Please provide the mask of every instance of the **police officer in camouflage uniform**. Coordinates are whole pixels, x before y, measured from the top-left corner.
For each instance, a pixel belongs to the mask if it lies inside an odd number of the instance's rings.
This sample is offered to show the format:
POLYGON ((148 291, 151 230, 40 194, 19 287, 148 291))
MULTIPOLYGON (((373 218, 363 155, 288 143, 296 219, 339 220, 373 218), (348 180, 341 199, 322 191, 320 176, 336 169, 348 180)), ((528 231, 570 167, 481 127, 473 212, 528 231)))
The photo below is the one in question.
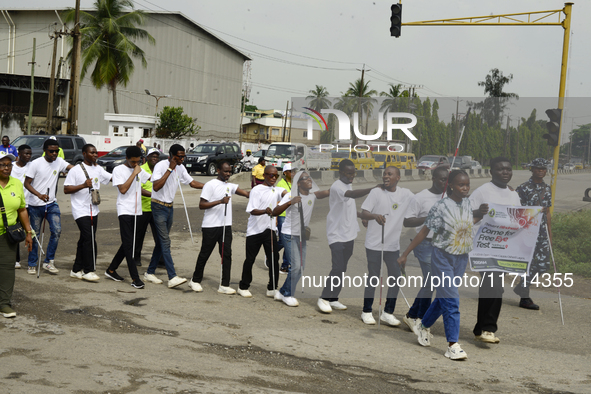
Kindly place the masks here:
POLYGON ((519 186, 516 190, 518 193, 523 206, 540 206, 544 207, 542 220, 535 250, 530 268, 530 273, 522 283, 514 288, 514 292, 521 297, 519 306, 526 309, 539 310, 539 306, 529 297, 529 287, 534 275, 538 274, 538 280, 541 280, 540 275, 548 270, 550 263, 550 237, 546 230, 546 223, 550 232, 550 217, 549 208, 551 205, 551 188, 542 180, 547 172, 549 161, 542 158, 537 158, 532 161, 530 168, 532 176, 528 181, 519 186))

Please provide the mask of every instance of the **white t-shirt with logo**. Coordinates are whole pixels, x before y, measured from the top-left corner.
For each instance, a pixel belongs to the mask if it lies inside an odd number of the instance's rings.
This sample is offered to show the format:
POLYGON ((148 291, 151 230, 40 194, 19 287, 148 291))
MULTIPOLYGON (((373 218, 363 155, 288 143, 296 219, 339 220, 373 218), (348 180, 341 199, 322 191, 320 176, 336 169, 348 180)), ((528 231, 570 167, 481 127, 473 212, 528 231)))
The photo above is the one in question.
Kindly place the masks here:
MULTIPOLYGON (((413 199, 410 203, 406 212, 404 218, 426 218, 430 210, 438 201, 442 199, 442 193, 435 194, 429 191, 429 189, 425 189, 415 195, 413 199)), ((416 232, 419 233, 424 226, 424 224, 415 228, 416 232)), ((433 238, 433 231, 429 231, 427 238, 433 238)))
MULTIPOLYGON (((508 187, 504 188, 500 188, 491 182, 488 182, 477 188, 469 197, 470 202, 473 209, 478 209, 482 204, 491 203, 502 205, 517 206, 521 206, 521 201, 517 192, 509 189, 508 187)), ((476 234, 482 222, 480 221, 473 225, 473 234, 476 234)))
MULTIPOLYGON (((168 177, 163 187, 159 191, 152 190, 152 199, 171 204, 173 203, 179 184, 179 179, 182 184, 189 184, 194 180, 188 173, 184 165, 177 165, 170 175, 168 177)), ((164 176, 164 175, 168 170, 170 164, 170 160, 163 160, 155 165, 151 181, 153 183, 164 176)))
MULTIPOLYGON (((285 212, 286 214, 284 223, 282 226, 281 233, 289 235, 300 236, 301 232, 299 205, 300 203, 287 207, 285 212)), ((306 195, 300 195, 301 198, 304 226, 308 226, 310 222, 314 206, 316 200, 316 196, 313 192, 306 195)), ((292 197, 288 192, 282 199, 278 205, 282 205, 288 202, 292 197)))
MULTIPOLYGON (((99 212, 99 206, 92 204, 92 213, 91 210, 91 196, 90 189, 85 188, 71 194, 70 193, 72 213, 74 220, 76 220, 81 217, 90 216, 96 216, 99 212)), ((100 184, 108 184, 112 176, 100 166, 96 165, 92 166, 87 166, 86 164, 82 163, 86 170, 89 177, 92 181, 93 188, 96 190, 100 190, 100 184)), ((69 171, 63 186, 77 186, 86 182, 87 179, 80 165, 76 165, 69 171)))
POLYGON ((65 171, 69 164, 68 162, 58 157, 54 161, 50 163, 46 161, 45 157, 40 157, 31 162, 29 167, 26 173, 26 177, 32 178, 31 186, 41 194, 47 194, 49 188, 49 199, 47 203, 41 200, 36 196, 30 193, 26 198, 27 205, 34 206, 45 206, 56 201, 56 186, 60 172, 65 171))
MULTIPOLYGON (((249 213, 256 209, 263 210, 269 208, 274 209, 282 198, 282 193, 286 190, 283 188, 261 184, 254 187, 250 192, 248 205, 245 212, 249 213)), ((265 214, 256 216, 251 214, 248 220, 246 237, 253 235, 260 234, 270 227, 274 232, 276 229, 276 218, 265 214)))
MULTIPOLYGON (((142 169, 140 173, 135 178, 126 193, 122 194, 119 190, 117 201, 117 210, 118 216, 125 215, 142 215, 141 190, 141 184, 143 184, 150 179, 151 175, 142 169)), ((124 163, 114 168, 113 173, 113 186, 117 187, 119 185, 125 184, 133 172, 133 168, 127 167, 124 163)))
POLYGON ((352 185, 343 183, 340 179, 333 183, 330 189, 329 204, 329 212, 327 216, 327 237, 329 245, 338 242, 348 242, 354 240, 360 230, 357 218, 357 210, 354 198, 345 197, 345 193, 352 189, 352 185))
MULTIPOLYGON (((230 198, 226 209, 225 204, 219 204, 211 208, 205 210, 202 223, 202 228, 212 228, 232 225, 232 198, 230 198), (226 219, 224 224, 224 212, 226 212, 225 219, 226 219)), ((209 202, 218 201, 227 196, 232 196, 236 191, 239 185, 231 183, 223 182, 216 178, 207 182, 203 187, 201 194, 201 198, 209 202)))
MULTIPOLYGON (((378 188, 372 189, 360 208, 374 214, 384 215, 386 220, 384 227, 384 251, 396 251, 400 250, 400 238, 402 229, 403 221, 406 211, 414 196, 412 192, 406 188, 396 187, 396 191, 392 192, 378 188)), ((375 220, 369 220, 366 235, 365 245, 366 249, 382 251, 382 226, 378 224, 375 220)))
MULTIPOLYGON (((13 162, 13 167, 10 176, 20 180, 22 184, 24 185, 25 180, 26 176, 26 172, 29 168, 31 162, 29 162, 23 167, 19 167, 16 162, 17 161, 13 162)), ((27 200, 29 192, 24 186, 23 186, 25 198, 25 200, 27 200)))

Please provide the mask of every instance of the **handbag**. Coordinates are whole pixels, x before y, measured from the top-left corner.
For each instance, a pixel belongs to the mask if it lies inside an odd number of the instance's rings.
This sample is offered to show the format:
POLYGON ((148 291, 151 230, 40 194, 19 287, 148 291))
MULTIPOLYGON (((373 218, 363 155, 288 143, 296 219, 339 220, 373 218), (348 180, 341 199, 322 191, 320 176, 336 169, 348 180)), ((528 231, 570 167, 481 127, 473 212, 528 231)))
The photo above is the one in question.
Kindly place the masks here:
POLYGON ((2 217, 3 223, 5 227, 7 236, 9 241, 14 244, 18 244, 26 239, 26 233, 20 222, 18 222, 14 225, 8 227, 8 222, 6 214, 6 211, 1 193, 0 194, 0 212, 2 217))
MULTIPOLYGON (((91 197, 91 201, 93 205, 99 205, 101 201, 99 190, 92 188, 91 187, 90 191, 91 197)), ((87 179, 91 179, 90 178, 85 168, 81 162, 80 165, 87 179)))

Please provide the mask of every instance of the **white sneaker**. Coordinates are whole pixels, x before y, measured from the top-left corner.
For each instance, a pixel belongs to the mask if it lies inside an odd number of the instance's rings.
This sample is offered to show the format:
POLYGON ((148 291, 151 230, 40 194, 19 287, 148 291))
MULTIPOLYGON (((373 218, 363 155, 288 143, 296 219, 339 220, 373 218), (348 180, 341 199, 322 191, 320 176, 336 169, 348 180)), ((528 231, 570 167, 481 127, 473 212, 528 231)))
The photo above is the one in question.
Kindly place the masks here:
POLYGON ((486 343, 500 343, 500 338, 496 337, 494 333, 487 331, 482 331, 481 335, 477 336, 475 336, 475 339, 486 343))
POLYGON ((387 313, 383 311, 380 317, 381 321, 391 326, 395 327, 400 326, 401 322, 392 314, 387 313))
POLYGON ((376 320, 374 318, 372 313, 371 312, 369 313, 362 312, 361 317, 362 321, 366 324, 370 325, 374 325, 376 324, 376 320))
POLYGON ((27 272, 29 274, 34 275, 38 272, 36 272, 36 267, 33 267, 29 266, 27 272))
POLYGON ((240 296, 247 298, 251 298, 252 296, 251 292, 248 290, 246 290, 238 289, 237 292, 240 296))
POLYGON ((21 267, 21 266, 20 262, 15 262, 15 269, 20 269, 21 267))
POLYGON ((267 290, 266 292, 266 296, 269 297, 274 298, 276 293, 277 293, 277 290, 267 290))
POLYGON ((54 260, 50 260, 49 263, 43 263, 43 269, 44 269, 50 272, 51 273, 56 274, 60 271, 54 266, 54 260))
POLYGON ((82 279, 88 281, 95 282, 100 280, 100 277, 93 272, 89 272, 81 276, 82 279))
POLYGON ((449 346, 444 356, 452 360, 461 360, 466 359, 468 358, 466 353, 457 342, 450 347, 449 346))
POLYGON ((147 271, 144 275, 144 279, 148 282, 159 284, 163 283, 163 281, 158 278, 153 274, 148 274, 147 271))
POLYGON ((295 307, 299 306, 299 302, 298 301, 295 297, 291 296, 287 297, 283 296, 283 300, 282 300, 287 306, 291 307, 295 307))
MULTIPOLYGON (((202 286, 197 282, 193 282, 192 279, 189 283, 189 286, 193 291, 198 292, 202 292, 203 290, 202 286)), ((177 285, 172 286, 170 285, 170 281, 169 283, 169 287, 173 287, 177 285)), ((183 283, 182 281, 181 283, 183 283)))
POLYGON ((83 277, 83 271, 75 272, 72 270, 70 273, 70 277, 78 279, 82 279, 83 277))
POLYGON ((329 303, 332 309, 339 310, 346 310, 347 308, 348 307, 338 301, 333 301, 329 303))
POLYGON ((411 318, 406 315, 406 314, 403 316, 403 320, 408 327, 414 334, 418 336, 417 324, 421 324, 421 319, 417 318, 411 318))
POLYGON ((280 292, 281 291, 276 291, 276 292, 274 296, 274 300, 279 301, 283 301, 284 297, 280 292))
POLYGON ((423 346, 430 346, 430 339, 431 335, 430 332, 430 328, 426 328, 421 324, 417 326, 418 334, 418 342, 423 346))
POLYGON ((178 286, 188 281, 186 280, 188 279, 177 276, 175 276, 175 277, 169 280, 168 283, 168 288, 173 288, 178 286))
POLYGON ((236 290, 230 287, 220 286, 219 285, 218 292, 219 293, 229 295, 231 295, 236 294, 236 290))
POLYGON ((317 305, 321 312, 326 313, 330 313, 333 311, 329 302, 321 298, 319 298, 317 304, 317 305))

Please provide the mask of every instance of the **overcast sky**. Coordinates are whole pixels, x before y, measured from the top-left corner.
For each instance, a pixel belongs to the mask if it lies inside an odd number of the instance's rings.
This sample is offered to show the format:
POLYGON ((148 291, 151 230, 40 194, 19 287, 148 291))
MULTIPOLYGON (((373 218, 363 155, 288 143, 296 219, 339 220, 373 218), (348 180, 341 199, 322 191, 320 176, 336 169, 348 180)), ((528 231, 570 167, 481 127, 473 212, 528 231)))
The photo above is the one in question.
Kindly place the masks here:
MULTIPOLYGON (((492 68, 498 68, 505 74, 513 74, 514 80, 505 90, 525 97, 557 97, 558 91, 564 30, 560 26, 488 27, 443 27, 403 26, 401 38, 389 37, 391 1, 371 0, 302 0, 289 2, 273 0, 204 0, 198 1, 176 0, 134 0, 137 8, 154 11, 179 11, 252 58, 251 102, 261 108, 284 109, 289 98, 304 96, 317 85, 325 86, 333 97, 347 90, 349 83, 360 77, 363 64, 369 70, 365 74, 372 88, 380 92, 387 89, 388 82, 423 86, 415 91, 422 97, 478 97, 483 95, 483 88, 477 85, 492 68)), ((565 3, 554 0, 449 0, 408 0, 403 3, 403 22, 561 9, 565 3)), ((591 86, 591 54, 588 49, 591 29, 586 16, 591 15, 591 2, 578 0, 573 7, 571 46, 567 92, 568 97, 588 97, 591 86)), ((24 8, 47 7, 47 0, 26 0, 18 5, 24 8)), ((52 8, 74 6, 75 0, 52 0, 52 8)), ((93 1, 82 0, 82 8, 91 8, 93 1)), ((554 15, 550 21, 558 21, 554 15)))

